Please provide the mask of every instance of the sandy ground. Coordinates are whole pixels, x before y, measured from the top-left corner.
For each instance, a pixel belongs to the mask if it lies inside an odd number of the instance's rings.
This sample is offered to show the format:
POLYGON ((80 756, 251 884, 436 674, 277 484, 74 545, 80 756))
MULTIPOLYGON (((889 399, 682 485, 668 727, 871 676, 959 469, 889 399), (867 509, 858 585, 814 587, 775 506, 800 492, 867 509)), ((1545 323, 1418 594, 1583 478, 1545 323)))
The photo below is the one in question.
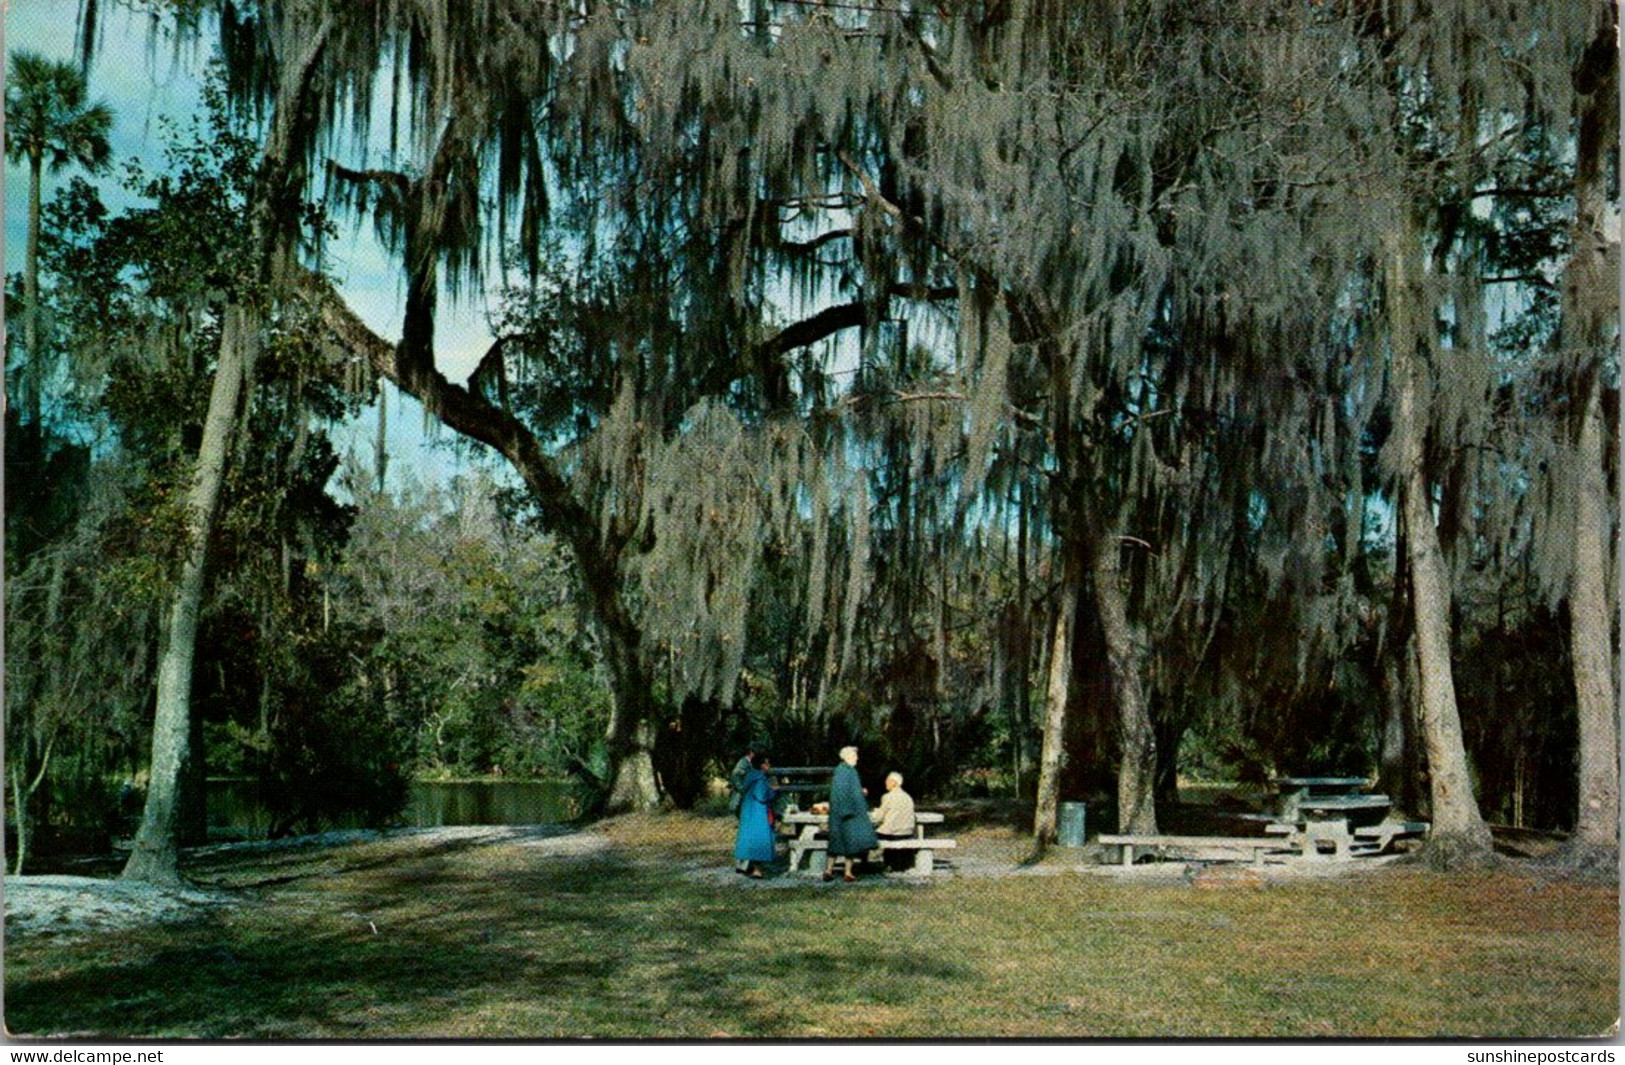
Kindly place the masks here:
MULTIPOLYGON (((48 933, 63 935, 93 934, 149 924, 191 921, 219 908, 241 904, 243 898, 235 892, 194 886, 178 889, 106 878, 62 875, 4 876, 3 899, 6 936, 48 933)), ((321 850, 383 840, 425 847, 454 842, 538 846, 560 856, 590 853, 612 845, 605 836, 546 826, 536 827, 476 826, 387 831, 346 830, 280 840, 227 843, 189 849, 189 858, 274 856, 279 853, 321 850)))
POLYGON ((226 896, 198 889, 175 890, 151 885, 96 878, 52 875, 42 876, 4 877, 5 926, 8 937, 38 933, 93 933, 117 930, 147 923, 182 922, 192 920, 212 908, 231 904, 226 896))

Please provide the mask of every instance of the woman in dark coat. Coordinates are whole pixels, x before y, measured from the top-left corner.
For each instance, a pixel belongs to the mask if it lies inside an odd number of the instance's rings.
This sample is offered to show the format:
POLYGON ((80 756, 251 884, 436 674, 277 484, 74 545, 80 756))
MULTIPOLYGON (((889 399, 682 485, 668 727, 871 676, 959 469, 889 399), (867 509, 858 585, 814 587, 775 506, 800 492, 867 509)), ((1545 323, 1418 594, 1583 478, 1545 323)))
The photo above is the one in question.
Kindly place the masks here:
POLYGON ((879 845, 870 817, 867 801, 855 768, 858 757, 857 748, 848 746, 842 749, 831 783, 828 835, 828 863, 823 879, 833 880, 835 860, 841 859, 845 861, 844 881, 855 882, 854 862, 879 845))
POLYGON ((766 772, 771 768, 767 755, 758 751, 751 758, 752 767, 742 782, 739 818, 734 856, 737 861, 746 864, 737 870, 754 878, 762 878, 761 864, 773 861, 776 856, 774 830, 768 813, 778 794, 766 772))

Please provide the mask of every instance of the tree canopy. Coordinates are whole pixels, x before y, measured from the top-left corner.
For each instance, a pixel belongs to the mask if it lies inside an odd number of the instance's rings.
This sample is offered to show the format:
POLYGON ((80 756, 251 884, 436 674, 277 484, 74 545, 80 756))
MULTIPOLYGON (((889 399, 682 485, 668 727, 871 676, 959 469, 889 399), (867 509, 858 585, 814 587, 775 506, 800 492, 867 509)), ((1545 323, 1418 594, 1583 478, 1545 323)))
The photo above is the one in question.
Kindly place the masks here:
MULTIPOLYGON (((526 763, 589 777, 611 811, 694 799, 709 763, 761 732, 810 761, 861 738, 928 787, 1000 786, 1035 803, 1034 838, 1050 841, 1061 794, 1099 796, 1125 830, 1149 831, 1190 772, 1252 778, 1300 768, 1372 772, 1434 825, 1434 853, 1474 861, 1488 852, 1487 817, 1578 827, 1591 845, 1617 833, 1616 619, 1617 228, 1615 7, 1611 3, 1117 2, 1083 7, 1045 0, 843 4, 806 0, 626 0, 587 4, 286 1, 187 8, 183 27, 220 57, 222 106, 258 131, 257 160, 239 165, 242 283, 201 285, 191 313, 218 354, 191 369, 234 389, 203 412, 185 541, 204 545, 305 494, 305 523, 332 509, 305 441, 323 388, 370 397, 380 377, 507 466, 518 488, 480 487, 513 530, 472 569, 380 570, 376 538, 348 549, 340 525, 274 526, 312 562, 308 594, 351 596, 366 654, 336 655, 330 622, 309 637, 376 712, 376 728, 404 737, 462 714, 467 763, 515 764, 511 736, 553 752, 526 763), (403 291, 397 322, 382 336, 349 307, 324 258, 332 233, 373 228, 403 291), (563 552, 580 635, 545 639, 519 620, 506 582, 534 579, 517 542, 563 552), (467 380, 448 379, 435 347, 443 305, 491 292, 493 345, 467 380), (264 434, 281 463, 213 526, 212 462, 252 475, 225 445, 234 432, 264 434), (484 619, 482 640, 452 641, 423 610, 461 585, 453 611, 484 619), (534 697, 543 675, 599 692, 588 715, 534 697), (1485 685, 1478 664, 1526 660, 1529 682, 1485 685), (384 587, 407 577, 427 582, 403 601, 384 587), (1512 734, 1535 760, 1502 764, 1512 734)), ((101 250, 58 267, 64 322, 88 313, 75 279, 118 276, 101 250)), ((178 587, 202 605, 207 558, 193 552, 178 587)), ((172 685, 167 734, 177 738, 195 707, 172 685)), ((410 504, 374 490, 354 502, 361 516, 410 504)))

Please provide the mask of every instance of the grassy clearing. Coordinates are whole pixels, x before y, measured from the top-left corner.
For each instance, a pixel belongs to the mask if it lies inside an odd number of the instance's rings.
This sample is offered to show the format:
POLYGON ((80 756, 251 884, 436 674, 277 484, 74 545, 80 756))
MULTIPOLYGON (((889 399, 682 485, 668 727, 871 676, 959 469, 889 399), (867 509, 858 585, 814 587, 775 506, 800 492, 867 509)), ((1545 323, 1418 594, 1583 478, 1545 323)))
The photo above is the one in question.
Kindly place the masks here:
MULTIPOLYGON (((676 815, 613 821, 596 837, 482 844, 393 840, 291 855, 217 858, 192 870, 199 880, 238 891, 243 902, 197 924, 78 939, 36 934, 7 941, 6 1025, 14 1035, 297 1038, 550 1037, 1102 1037, 1255 1036, 1579 1037, 1604 1033, 1618 1016, 1617 889, 1593 883, 1553 882, 1516 872, 1449 877, 1395 866, 1334 879, 1196 880, 1052 871, 1049 876, 939 877, 929 883, 755 884, 725 873, 729 821, 676 815)), ((1020 848, 1013 834, 992 829, 959 834, 963 854, 1005 857, 1020 848)))

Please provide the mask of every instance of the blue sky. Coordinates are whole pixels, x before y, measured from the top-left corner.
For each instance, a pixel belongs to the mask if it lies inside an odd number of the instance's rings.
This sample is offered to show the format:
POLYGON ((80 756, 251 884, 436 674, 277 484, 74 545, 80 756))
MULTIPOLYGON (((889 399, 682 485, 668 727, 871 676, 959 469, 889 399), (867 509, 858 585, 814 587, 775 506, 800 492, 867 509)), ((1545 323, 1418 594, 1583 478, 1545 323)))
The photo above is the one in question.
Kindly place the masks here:
MULTIPOLYGON (((213 53, 210 39, 181 44, 145 16, 118 4, 102 4, 101 44, 89 72, 91 98, 108 103, 116 114, 112 138, 114 168, 98 182, 105 200, 115 211, 132 200, 117 182, 124 162, 137 159, 150 168, 162 164, 165 118, 184 120, 198 109, 200 77, 213 53)), ((401 276, 375 241, 370 225, 344 225, 340 238, 327 246, 333 275, 351 306, 376 332, 389 339, 397 338, 403 301, 401 276)), ((455 434, 430 428, 418 403, 390 389, 389 423, 392 481, 411 472, 421 481, 438 481, 459 471, 467 462, 434 441, 450 439, 455 434)), ((74 59, 79 0, 0 0, 4 13, 4 51, 29 50, 56 59, 74 59)), ((441 299, 436 343, 441 370, 454 380, 464 380, 491 342, 483 299, 460 304, 448 295, 441 299)), ((4 260, 7 273, 21 270, 25 253, 28 172, 7 162, 4 171, 4 260)), ((377 423, 376 406, 335 434, 341 450, 352 448, 365 457, 371 456, 377 423)), ((47 201, 69 174, 46 177, 43 196, 47 201)))

